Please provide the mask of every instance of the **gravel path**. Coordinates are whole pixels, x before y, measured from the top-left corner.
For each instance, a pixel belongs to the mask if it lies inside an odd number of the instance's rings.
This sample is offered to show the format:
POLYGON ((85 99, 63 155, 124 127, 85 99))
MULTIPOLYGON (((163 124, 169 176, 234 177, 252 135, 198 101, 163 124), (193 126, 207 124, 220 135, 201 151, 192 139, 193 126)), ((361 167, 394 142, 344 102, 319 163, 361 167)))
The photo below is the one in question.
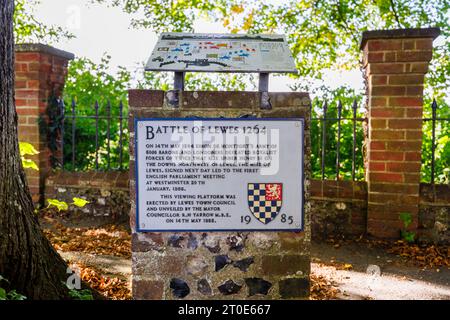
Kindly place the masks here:
POLYGON ((334 282, 340 291, 338 298, 343 299, 362 299, 401 300, 420 299, 428 300, 439 299, 450 300, 450 269, 446 267, 434 269, 421 269, 402 258, 392 254, 386 253, 383 249, 366 247, 367 245, 354 243, 336 247, 323 243, 313 243, 312 248, 313 261, 311 269, 316 275, 321 275, 334 282), (342 270, 346 268, 351 270, 342 270))
POLYGON ((79 262, 89 267, 93 267, 105 273, 105 275, 118 277, 127 280, 131 280, 131 259, 121 257, 106 255, 99 255, 70 251, 72 252, 67 252, 57 251, 66 261, 73 262, 79 262))

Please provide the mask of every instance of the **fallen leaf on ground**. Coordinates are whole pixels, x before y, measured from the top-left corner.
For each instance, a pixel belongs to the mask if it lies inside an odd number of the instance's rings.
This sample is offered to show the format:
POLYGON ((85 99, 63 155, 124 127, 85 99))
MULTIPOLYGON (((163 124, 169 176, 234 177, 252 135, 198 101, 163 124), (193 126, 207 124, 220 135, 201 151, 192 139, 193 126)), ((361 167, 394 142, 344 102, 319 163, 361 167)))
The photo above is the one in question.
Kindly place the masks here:
POLYGON ((385 243, 384 246, 388 252, 398 255, 405 258, 411 259, 414 263, 423 268, 434 268, 444 266, 450 267, 450 246, 438 245, 425 245, 411 244, 404 241, 395 241, 397 242, 385 243))
POLYGON ((131 258, 131 236, 123 227, 114 225, 109 225, 99 228, 68 228, 57 222, 54 222, 51 229, 45 229, 44 232, 56 250, 67 251, 74 251, 95 254, 110 255, 131 258))
POLYGON ((335 284, 323 276, 314 274, 310 274, 311 287, 310 292, 310 300, 329 300, 336 299, 337 295, 340 291, 336 288, 335 284))
POLYGON ((344 264, 343 267, 344 270, 349 270, 353 269, 353 268, 352 264, 344 264))
POLYGON ((76 267, 75 269, 78 269, 79 273, 81 279, 90 285, 90 287, 96 290, 105 297, 109 299, 116 300, 131 300, 131 292, 128 285, 127 281, 114 277, 114 278, 103 275, 100 271, 95 269, 91 267, 88 267, 80 263, 75 263, 76 267))

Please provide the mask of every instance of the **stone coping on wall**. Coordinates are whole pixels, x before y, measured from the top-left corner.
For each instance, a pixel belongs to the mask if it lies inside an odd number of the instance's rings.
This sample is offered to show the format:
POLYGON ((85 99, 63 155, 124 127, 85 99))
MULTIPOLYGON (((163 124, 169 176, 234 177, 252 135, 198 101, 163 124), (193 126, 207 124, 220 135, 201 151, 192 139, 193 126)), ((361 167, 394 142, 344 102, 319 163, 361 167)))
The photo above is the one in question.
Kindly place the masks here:
MULTIPOLYGON (((236 91, 179 91, 179 104, 182 109, 228 109, 239 108, 240 105, 245 105, 247 109, 259 110, 261 97, 261 92, 251 91, 240 92, 236 91)), ((165 95, 170 94, 170 91, 166 91, 133 89, 129 91, 129 100, 132 104, 134 109, 143 108, 159 108, 164 105, 165 95)), ((273 109, 286 108, 290 108, 297 105, 301 105, 306 102, 309 103, 309 98, 308 93, 300 92, 273 92, 268 94, 273 109)))
POLYGON ((361 41, 360 48, 362 51, 365 45, 368 40, 375 39, 379 40, 379 39, 416 38, 432 38, 434 39, 439 36, 441 32, 440 28, 435 27, 431 28, 411 28, 403 29, 381 30, 376 30, 364 31, 362 35, 362 39, 361 41))
POLYGON ((97 172, 79 172, 57 171, 47 178, 46 182, 46 186, 81 188, 85 188, 89 187, 96 188, 108 188, 129 191, 129 172, 127 171, 123 172, 119 171, 97 172))
POLYGON ((15 51, 18 52, 39 52, 48 54, 59 57, 64 58, 68 60, 73 60, 75 57, 75 55, 69 52, 58 49, 44 44, 36 43, 25 43, 23 44, 16 44, 15 47, 15 51))
MULTIPOLYGON (((338 181, 332 180, 311 180, 311 184, 310 191, 311 199, 316 200, 343 201, 358 200, 367 201, 367 181, 356 181, 342 180, 338 181)), ((450 207, 450 184, 437 184, 433 185, 428 183, 420 183, 420 205, 426 205, 445 206, 450 207)))
POLYGON ((420 205, 426 205, 441 206, 450 207, 450 184, 436 184, 434 185, 426 183, 420 183, 420 205))
POLYGON ((352 181, 342 180, 338 181, 332 180, 311 180, 311 186, 310 191, 311 195, 311 199, 318 200, 324 200, 328 199, 334 201, 349 201, 354 200, 367 201, 367 183, 364 181, 352 181))

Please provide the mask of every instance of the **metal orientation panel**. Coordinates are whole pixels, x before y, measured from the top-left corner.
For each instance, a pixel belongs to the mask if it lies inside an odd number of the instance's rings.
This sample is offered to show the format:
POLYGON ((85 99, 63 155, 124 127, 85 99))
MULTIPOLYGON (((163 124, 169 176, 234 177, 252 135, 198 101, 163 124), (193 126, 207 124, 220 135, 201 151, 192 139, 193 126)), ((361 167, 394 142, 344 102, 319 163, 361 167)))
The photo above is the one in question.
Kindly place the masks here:
POLYGON ((202 72, 243 72, 266 73, 297 73, 294 60, 286 41, 284 35, 250 35, 228 34, 174 33, 162 33, 146 65, 146 71, 202 72))

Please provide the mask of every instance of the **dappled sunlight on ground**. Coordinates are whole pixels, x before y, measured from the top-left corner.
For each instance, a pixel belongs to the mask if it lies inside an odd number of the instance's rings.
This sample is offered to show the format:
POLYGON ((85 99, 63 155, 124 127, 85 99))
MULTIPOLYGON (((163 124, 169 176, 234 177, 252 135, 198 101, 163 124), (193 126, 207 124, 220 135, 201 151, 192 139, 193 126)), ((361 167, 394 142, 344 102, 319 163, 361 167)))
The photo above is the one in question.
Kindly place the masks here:
MULTIPOLYGON (((311 300, 349 299, 450 299, 450 246, 445 246, 409 244, 403 241, 391 242, 360 238, 351 240, 332 240, 312 243, 311 286, 311 300)), ((79 227, 71 221, 53 216, 49 217, 41 217, 44 232, 57 250, 78 272, 83 280, 109 299, 131 299, 131 238, 128 226, 111 222, 89 226, 84 222, 80 223, 83 227, 79 227)))

